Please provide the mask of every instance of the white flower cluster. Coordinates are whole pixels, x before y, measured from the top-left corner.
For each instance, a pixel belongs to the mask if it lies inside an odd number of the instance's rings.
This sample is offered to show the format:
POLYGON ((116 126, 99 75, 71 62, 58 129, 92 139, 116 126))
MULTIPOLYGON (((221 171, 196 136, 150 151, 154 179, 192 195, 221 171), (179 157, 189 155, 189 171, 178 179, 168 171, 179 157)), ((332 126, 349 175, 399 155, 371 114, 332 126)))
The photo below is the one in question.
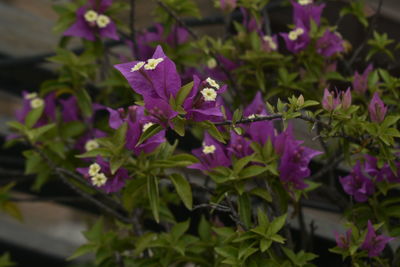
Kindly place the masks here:
POLYGON ((304 30, 301 28, 297 28, 289 32, 288 38, 293 41, 297 40, 299 36, 302 36, 300 35, 304 34, 304 30))
POLYGON ((217 96, 217 94, 216 89, 217 91, 220 87, 218 83, 214 80, 209 77, 206 80, 206 82, 212 87, 207 87, 200 91, 202 92, 200 92, 203 96, 205 101, 215 101, 217 96))
POLYGON ((42 98, 38 97, 37 93, 30 93, 25 95, 25 99, 30 100, 30 104, 31 108, 35 109, 43 106, 44 104, 44 100, 42 98))
POLYGON ((92 10, 88 10, 84 15, 85 20, 90 23, 94 23, 100 28, 104 28, 108 26, 111 21, 109 17, 103 14, 98 14, 96 11, 92 10))
POLYGON ((98 163, 94 163, 89 166, 89 175, 91 176, 91 180, 93 185, 98 187, 103 186, 107 181, 107 177, 104 175, 105 174, 100 172, 101 168, 99 164, 98 163))

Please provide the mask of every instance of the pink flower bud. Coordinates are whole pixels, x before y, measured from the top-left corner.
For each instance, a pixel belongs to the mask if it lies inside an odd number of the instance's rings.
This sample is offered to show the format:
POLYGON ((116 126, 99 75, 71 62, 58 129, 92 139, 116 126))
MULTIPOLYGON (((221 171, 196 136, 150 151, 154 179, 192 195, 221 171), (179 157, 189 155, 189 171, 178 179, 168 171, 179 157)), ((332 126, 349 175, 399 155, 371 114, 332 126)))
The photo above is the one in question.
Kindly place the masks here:
POLYGON ((371 101, 368 108, 371 121, 380 123, 384 120, 386 112, 387 112, 387 106, 386 108, 383 102, 380 98, 378 93, 376 92, 375 92, 371 101))
POLYGON ((330 91, 326 88, 324 92, 324 94, 322 104, 323 108, 328 111, 333 111, 339 104, 339 99, 334 97, 333 93, 329 92, 330 91))
POLYGON ((231 12, 236 8, 237 4, 237 0, 220 0, 220 5, 222 10, 229 13, 230 12, 231 12))
POLYGON ((348 109, 351 105, 352 101, 352 97, 351 92, 349 87, 344 94, 342 91, 342 108, 344 109, 348 109))

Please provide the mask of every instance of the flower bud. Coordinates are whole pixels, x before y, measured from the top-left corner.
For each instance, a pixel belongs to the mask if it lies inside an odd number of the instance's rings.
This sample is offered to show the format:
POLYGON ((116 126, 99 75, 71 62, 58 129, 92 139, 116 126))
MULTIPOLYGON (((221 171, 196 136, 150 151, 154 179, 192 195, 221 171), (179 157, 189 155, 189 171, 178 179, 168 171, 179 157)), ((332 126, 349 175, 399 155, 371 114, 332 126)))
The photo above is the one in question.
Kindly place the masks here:
POLYGON ((343 110, 344 109, 348 109, 351 105, 352 101, 352 97, 351 92, 349 87, 344 94, 342 91, 342 102, 341 102, 343 110))
POLYGON ((368 108, 371 121, 375 122, 380 123, 384 120, 386 112, 387 112, 387 106, 386 108, 383 102, 380 98, 378 93, 376 92, 375 92, 371 101, 368 108))
POLYGON ((235 0, 220 0, 220 6, 222 10, 228 13, 232 12, 236 7, 237 5, 237 1, 235 0))
POLYGON ((324 92, 324 94, 322 104, 323 108, 328 111, 333 111, 339 104, 339 99, 335 98, 333 94, 326 88, 324 92))

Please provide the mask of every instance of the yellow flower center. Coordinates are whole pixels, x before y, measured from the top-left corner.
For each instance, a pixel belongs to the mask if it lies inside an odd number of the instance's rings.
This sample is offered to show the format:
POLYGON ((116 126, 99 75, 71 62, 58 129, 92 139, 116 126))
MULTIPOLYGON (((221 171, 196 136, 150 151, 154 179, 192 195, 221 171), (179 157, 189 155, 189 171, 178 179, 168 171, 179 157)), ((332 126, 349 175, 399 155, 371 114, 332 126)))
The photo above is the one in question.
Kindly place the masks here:
POLYGON ((35 109, 43 106, 44 104, 44 100, 40 98, 35 98, 31 100, 30 104, 31 108, 35 109))
POLYGON ((215 152, 216 148, 214 145, 208 145, 210 146, 204 145, 203 148, 203 150, 202 150, 204 154, 213 154, 215 152))
POLYGON ((217 94, 215 90, 211 88, 204 88, 201 92, 201 93, 203 96, 205 101, 215 101, 217 96, 217 94))
POLYGON ((99 164, 98 163, 94 163, 90 165, 89 168, 89 174, 90 176, 94 176, 100 172, 101 168, 99 164))
POLYGON ((103 186, 107 181, 107 177, 102 173, 99 173, 95 174, 95 175, 91 177, 92 184, 98 187, 103 186))
POLYGON ((156 59, 149 59, 147 60, 147 64, 143 67, 147 70, 154 70, 160 62, 161 63, 164 59, 162 58, 158 58, 156 59))
POLYGON ((137 63, 136 63, 134 67, 131 68, 131 72, 134 72, 140 70, 146 62, 142 61, 141 61, 137 63))
POLYGON ((214 58, 210 58, 207 62, 207 64, 208 68, 212 69, 216 67, 217 65, 217 63, 215 59, 214 58))
POLYGON ((217 89, 221 88, 220 87, 218 83, 214 80, 209 77, 206 79, 206 82, 211 86, 217 89))
POLYGON ((149 123, 146 123, 143 125, 142 130, 144 132, 153 125, 155 124, 151 122, 147 122, 149 123))
POLYGON ((298 28, 294 30, 293 30, 290 32, 289 33, 288 38, 293 41, 297 40, 299 36, 302 36, 300 35, 304 34, 304 30, 302 28, 298 28))
POLYGON ((25 95, 25 99, 30 100, 38 97, 37 93, 33 92, 34 93, 29 93, 25 95))
POLYGON ((86 151, 90 151, 99 147, 99 145, 97 141, 95 140, 91 140, 87 141, 85 145, 85 149, 86 151))
POLYGON ((98 15, 96 22, 96 23, 99 28, 103 28, 107 27, 107 26, 111 21, 109 17, 105 15, 98 15))
POLYGON ((96 22, 98 18, 98 16, 99 16, 97 12, 93 10, 88 10, 84 15, 85 20, 88 22, 96 22))
POLYGON ((300 0, 297 2, 301 5, 306 5, 311 4, 314 2, 311 0, 300 0))

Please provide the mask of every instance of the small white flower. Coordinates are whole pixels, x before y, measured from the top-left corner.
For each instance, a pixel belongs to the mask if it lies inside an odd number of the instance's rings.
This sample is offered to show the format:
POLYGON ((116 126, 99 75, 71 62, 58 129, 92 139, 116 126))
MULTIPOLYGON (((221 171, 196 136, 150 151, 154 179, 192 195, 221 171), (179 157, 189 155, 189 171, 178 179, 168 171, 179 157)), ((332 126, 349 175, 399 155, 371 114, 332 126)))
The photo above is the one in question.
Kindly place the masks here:
POLYGON ((107 181, 107 177, 102 173, 97 173, 97 174, 91 177, 92 184, 98 187, 103 186, 107 181))
POLYGON ((100 172, 101 168, 99 164, 98 163, 94 163, 90 165, 89 168, 89 174, 90 176, 94 176, 100 172))
POLYGON ((203 148, 203 150, 202 150, 204 154, 213 154, 215 152, 216 148, 214 145, 208 145, 210 146, 204 145, 203 148))
POLYGON ((311 0, 300 0, 297 2, 301 5, 306 5, 311 4, 314 2, 311 0))
POLYGON ((221 88, 220 87, 218 83, 214 80, 209 77, 206 79, 206 82, 211 86, 217 89, 221 88))
POLYGON ((90 151, 99 147, 99 145, 97 141, 92 139, 93 140, 88 140, 85 144, 85 149, 86 151, 90 151))
POLYGON ((300 35, 304 34, 304 30, 302 28, 298 28, 289 32, 288 38, 293 41, 297 40, 300 35))
POLYGON ((44 100, 40 98, 35 98, 31 100, 30 104, 31 108, 35 109, 43 106, 44 104, 44 100))
POLYGON ((257 117, 257 115, 256 114, 252 114, 247 117, 249 119, 253 119, 257 117))
POLYGON ((143 133, 144 132, 153 125, 155 124, 151 122, 148 122, 144 124, 142 128, 143 133))
POLYGON ((216 67, 217 65, 217 63, 215 59, 214 58, 210 58, 207 62, 207 64, 208 68, 212 69, 216 67))
POLYGON ((38 97, 37 93, 33 92, 34 93, 29 93, 25 95, 25 99, 30 100, 38 97))
POLYGON ((216 100, 217 94, 215 90, 211 88, 203 88, 205 89, 201 90, 201 94, 203 95, 205 101, 214 101, 216 100))
POLYGON ((134 72, 139 70, 143 67, 142 66, 147 62, 141 61, 137 63, 136 63, 134 67, 132 67, 130 72, 134 72))
POLYGON ((303 33, 304 35, 304 29, 302 28, 298 28, 295 30, 298 36, 302 35, 303 33))
POLYGON ((271 36, 266 35, 266 36, 263 37, 263 40, 267 42, 269 46, 272 50, 276 50, 277 49, 277 45, 274 41, 271 36))
POLYGON ((107 27, 107 26, 111 21, 109 17, 105 15, 99 15, 97 18, 96 23, 99 28, 103 28, 107 27))
POLYGON ((149 59, 147 60, 147 64, 143 67, 147 70, 154 70, 160 62, 161 63, 164 59, 162 58, 158 58, 156 59, 149 59))
POLYGON ((98 13, 96 11, 92 10, 88 10, 84 15, 85 20, 88 22, 96 22, 98 18, 98 13))

